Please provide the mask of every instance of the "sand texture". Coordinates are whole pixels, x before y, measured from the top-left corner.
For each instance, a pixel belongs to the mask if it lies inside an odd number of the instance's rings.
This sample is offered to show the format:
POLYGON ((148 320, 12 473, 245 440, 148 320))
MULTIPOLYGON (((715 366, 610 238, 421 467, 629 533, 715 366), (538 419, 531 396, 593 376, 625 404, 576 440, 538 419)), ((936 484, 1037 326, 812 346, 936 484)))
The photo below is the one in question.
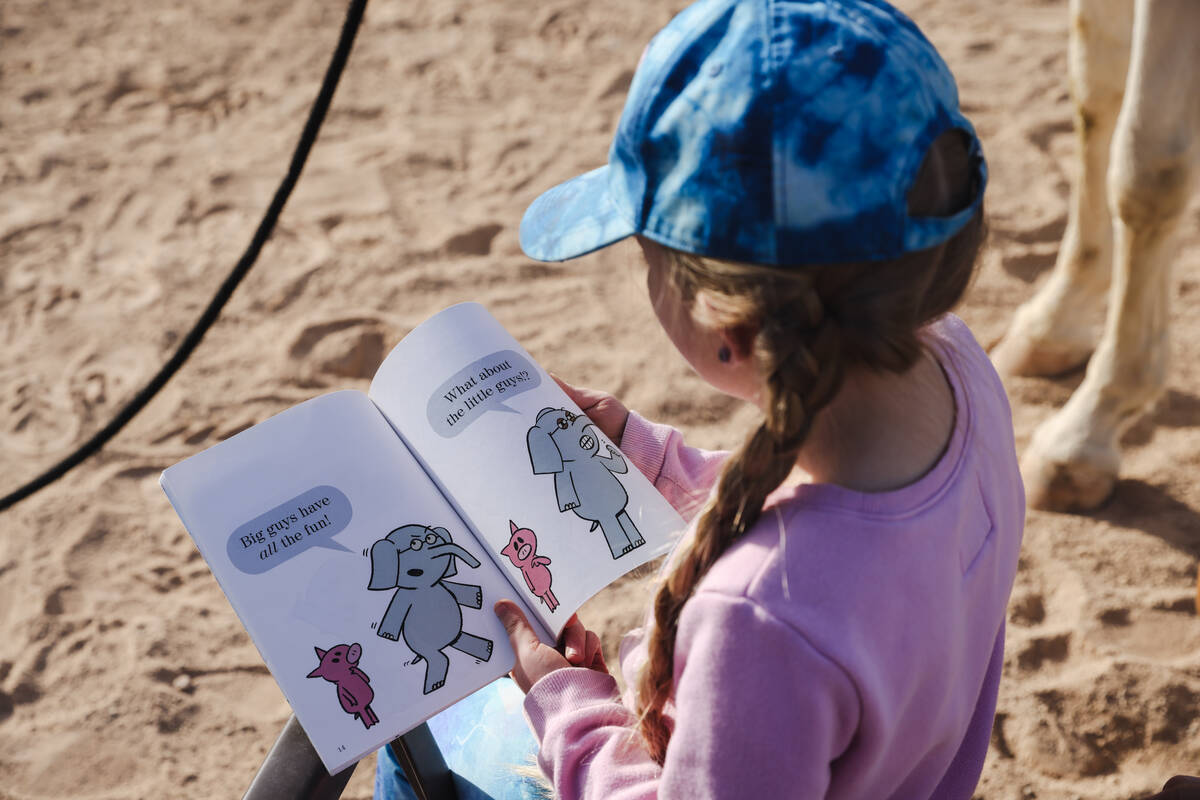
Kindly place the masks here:
MULTIPOLYGON (((481 300, 542 363, 571 381, 610 390, 647 416, 673 423, 700 446, 731 446, 754 416, 692 375, 655 323, 628 244, 566 266, 534 263, 520 253, 516 231, 524 206, 550 184, 603 163, 633 68, 648 37, 683 5, 679 1, 375 0, 303 178, 261 258, 190 362, 151 405, 97 457, 0 517, 0 799, 239 797, 290 711, 156 482, 161 469, 313 395, 339 388, 363 388, 387 348, 423 319, 453 301, 481 300)), ((31 478, 95 432, 164 362, 240 255, 283 173, 340 29, 341 2, 80 2, 4 0, 0 19, 0 494, 31 478)), ((1174 772, 1200 772, 1200 625, 1193 607, 1200 529, 1200 222, 1193 207, 1173 269, 1171 363, 1166 397, 1124 436, 1124 474, 1111 501, 1092 515, 1030 513, 1009 620, 1006 668, 993 740, 978 797, 1120 800, 1149 794, 1174 772)), ((1052 264, 1065 223, 1074 147, 1066 70, 1067 0, 900 0, 950 62, 991 161, 990 243, 961 313, 984 344, 992 344, 1052 264)), ((1019 447, 1081 381, 1078 373, 1054 380, 1018 379, 1009 384, 1019 447)), ((626 580, 584 609, 585 620, 605 634, 609 646, 640 617, 646 581, 626 580)), ((345 796, 368 798, 372 765, 364 762, 345 796)))

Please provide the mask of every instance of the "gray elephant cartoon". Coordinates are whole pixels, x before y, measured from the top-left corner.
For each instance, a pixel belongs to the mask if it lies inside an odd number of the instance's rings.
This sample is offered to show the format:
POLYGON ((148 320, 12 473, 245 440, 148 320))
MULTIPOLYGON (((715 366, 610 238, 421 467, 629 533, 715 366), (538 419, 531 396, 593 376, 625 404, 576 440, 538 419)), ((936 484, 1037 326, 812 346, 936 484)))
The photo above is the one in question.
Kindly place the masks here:
POLYGON ((453 542, 447 528, 410 524, 397 528, 373 544, 370 553, 371 563, 370 590, 397 589, 378 626, 377 635, 395 641, 402 637, 405 643, 417 656, 413 663, 425 660, 426 668, 423 692, 427 694, 444 686, 450 660, 442 650, 451 647, 482 661, 490 660, 494 642, 462 630, 463 618, 459 605, 477 609, 483 607, 481 586, 453 582, 445 579, 457 574, 455 558, 461 559, 475 569, 481 563, 467 551, 453 542))
POLYGON ((628 468, 621 453, 606 443, 607 455, 600 455, 600 438, 594 426, 586 416, 578 415, 564 409, 544 408, 538 413, 535 425, 527 432, 527 446, 534 474, 553 474, 556 494, 560 512, 571 510, 579 517, 592 522, 590 531, 600 526, 614 560, 644 544, 644 539, 626 510, 629 495, 615 475, 627 472, 628 468))

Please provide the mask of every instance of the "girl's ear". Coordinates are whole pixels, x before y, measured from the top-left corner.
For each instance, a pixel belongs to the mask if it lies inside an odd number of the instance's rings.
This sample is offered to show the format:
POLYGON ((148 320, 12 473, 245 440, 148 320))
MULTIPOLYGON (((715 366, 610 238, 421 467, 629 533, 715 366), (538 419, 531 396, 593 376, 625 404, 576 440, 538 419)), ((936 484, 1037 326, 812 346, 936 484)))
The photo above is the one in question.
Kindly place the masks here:
POLYGON ((728 348, 734 362, 745 360, 751 357, 753 353, 755 340, 758 334, 759 328, 757 322, 753 322, 721 329, 720 334, 723 345, 728 348))

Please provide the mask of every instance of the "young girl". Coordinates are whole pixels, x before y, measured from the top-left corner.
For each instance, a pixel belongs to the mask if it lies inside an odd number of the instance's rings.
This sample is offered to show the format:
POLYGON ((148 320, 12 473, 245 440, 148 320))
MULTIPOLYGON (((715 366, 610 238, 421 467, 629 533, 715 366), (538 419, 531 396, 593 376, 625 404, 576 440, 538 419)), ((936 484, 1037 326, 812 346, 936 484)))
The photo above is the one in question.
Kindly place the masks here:
POLYGON ((562 261, 634 235, 642 249, 653 310, 680 353, 713 387, 759 406, 763 420, 731 455, 684 448, 676 431, 648 423, 605 394, 569 389, 583 408, 691 522, 666 566, 645 627, 622 642, 621 667, 631 691, 622 699, 598 652, 598 639, 578 625, 569 627, 563 653, 540 643, 514 604, 497 604, 518 656, 513 674, 539 745, 539 761, 560 798, 969 798, 977 782, 988 745, 1002 663, 1005 609, 1016 569, 1024 507, 1008 407, 1000 381, 963 322, 948 314, 968 285, 981 238, 985 167, 973 128, 958 110, 955 83, 936 51, 909 20, 880 0, 702 0, 681 13, 651 43, 639 64, 606 166, 548 191, 531 206, 521 226, 522 245, 533 258, 562 261))

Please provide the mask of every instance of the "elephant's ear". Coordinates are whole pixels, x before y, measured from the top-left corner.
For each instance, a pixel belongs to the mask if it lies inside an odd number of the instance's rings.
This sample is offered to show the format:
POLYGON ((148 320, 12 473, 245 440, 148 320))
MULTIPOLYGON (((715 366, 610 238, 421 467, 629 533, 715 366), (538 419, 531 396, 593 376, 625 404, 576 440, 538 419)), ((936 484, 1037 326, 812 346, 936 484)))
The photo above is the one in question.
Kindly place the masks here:
POLYGON ((399 561, 396 547, 389 539, 381 539, 374 543, 371 549, 371 574, 368 586, 368 590, 381 590, 395 588, 398 583, 398 575, 399 561))
POLYGON ((560 473, 563 469, 563 462, 557 446, 549 433, 540 427, 535 426, 529 429, 527 436, 527 444, 533 472, 535 474, 560 473))

